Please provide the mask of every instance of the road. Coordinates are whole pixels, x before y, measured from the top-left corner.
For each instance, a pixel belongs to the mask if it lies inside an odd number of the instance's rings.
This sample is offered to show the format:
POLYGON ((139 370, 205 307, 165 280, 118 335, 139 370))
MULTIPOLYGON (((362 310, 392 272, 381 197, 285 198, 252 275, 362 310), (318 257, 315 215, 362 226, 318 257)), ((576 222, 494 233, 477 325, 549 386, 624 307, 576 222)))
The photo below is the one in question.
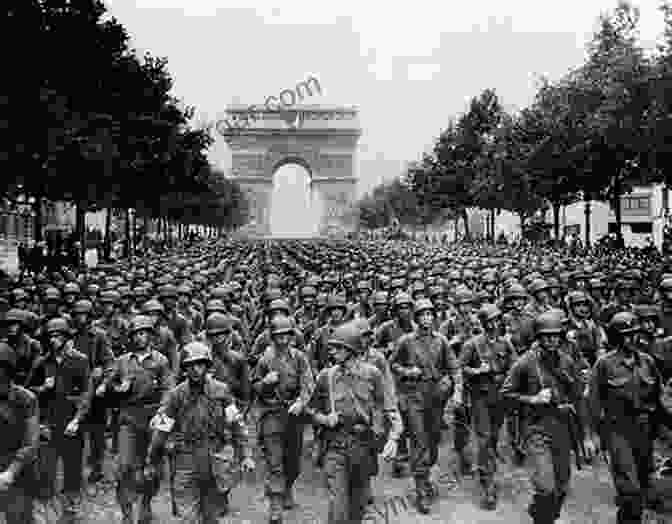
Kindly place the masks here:
MULTIPOLYGON (((396 479, 391 477, 389 465, 385 464, 374 486, 376 503, 367 515, 366 523, 391 524, 469 523, 478 524, 526 524, 531 521, 525 510, 529 499, 528 481, 525 470, 511 466, 506 458, 509 454, 507 448, 502 449, 503 460, 498 475, 500 490, 500 503, 496 511, 489 512, 478 509, 478 494, 476 480, 471 477, 457 483, 454 475, 455 465, 448 441, 442 445, 439 468, 440 474, 435 477, 439 486, 439 497, 430 515, 419 515, 412 505, 412 486, 410 478, 396 479)), ((597 466, 573 472, 571 490, 559 524, 613 524, 616 520, 616 510, 613 504, 614 493, 606 465, 600 462, 597 466)), ((297 483, 296 496, 299 508, 285 514, 285 524, 316 524, 326 522, 327 502, 320 472, 311 466, 309 441, 304 458, 304 472, 297 483)), ((232 493, 231 510, 229 515, 220 519, 220 524, 256 524, 266 522, 266 506, 261 485, 262 471, 258 470, 248 478, 232 493)), ((106 478, 98 494, 90 491, 85 502, 86 523, 107 524, 120 521, 120 514, 114 499, 113 462, 111 456, 106 465, 106 478)), ((154 504, 156 523, 175 524, 181 521, 171 516, 168 488, 164 485, 154 504)), ((672 524, 672 515, 650 515, 644 522, 651 524, 672 524)), ((50 511, 48 522, 55 522, 55 515, 50 511)), ((44 514, 38 521, 44 522, 44 514)))

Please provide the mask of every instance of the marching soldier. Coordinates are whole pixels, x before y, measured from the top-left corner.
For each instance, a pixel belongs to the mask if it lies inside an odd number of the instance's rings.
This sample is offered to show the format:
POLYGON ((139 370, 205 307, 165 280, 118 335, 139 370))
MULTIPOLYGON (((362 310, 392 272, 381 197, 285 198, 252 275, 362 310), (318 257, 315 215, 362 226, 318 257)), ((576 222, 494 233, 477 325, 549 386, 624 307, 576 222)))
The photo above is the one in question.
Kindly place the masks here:
POLYGON ((228 493, 235 485, 239 461, 242 457, 241 467, 245 472, 254 470, 255 466, 247 430, 242 416, 227 385, 207 375, 208 369, 213 363, 209 348, 201 342, 193 342, 186 345, 182 363, 187 379, 168 393, 157 414, 152 420, 153 435, 146 459, 145 475, 149 478, 157 478, 161 453, 165 448, 169 434, 177 434, 176 445, 171 460, 175 460, 175 466, 171 465, 171 491, 175 498, 174 502, 184 522, 194 522, 194 518, 202 524, 217 524, 219 495, 223 493, 228 503, 228 493))
POLYGON ((603 440, 602 446, 608 450, 613 481, 617 492, 616 504, 618 508, 617 524, 632 524, 641 522, 642 514, 646 505, 654 441, 659 425, 664 421, 669 427, 672 416, 663 417, 664 410, 661 404, 662 382, 653 357, 637 349, 637 335, 640 329, 636 315, 630 312, 622 312, 614 314, 608 326, 609 344, 614 350, 597 360, 593 370, 590 388, 590 401, 595 430, 603 440))
POLYGON ((320 435, 325 444, 323 461, 329 499, 329 510, 327 522, 331 524, 354 524, 361 523, 369 495, 368 487, 377 453, 381 451, 379 443, 384 433, 383 421, 387 415, 391 427, 387 441, 382 448, 382 458, 389 459, 395 455, 398 441, 402 429, 393 398, 386 393, 382 374, 373 366, 358 358, 361 341, 361 328, 354 322, 349 322, 334 329, 328 343, 330 358, 334 365, 323 370, 319 374, 309 408, 315 423, 324 428, 320 435))
POLYGON ((577 434, 577 403, 582 393, 578 374, 574 362, 561 348, 565 331, 562 318, 553 312, 545 312, 535 319, 536 344, 514 363, 501 389, 502 397, 520 406, 521 436, 530 469, 531 481, 534 492, 528 511, 535 524, 552 524, 558 519, 568 490, 571 472, 570 455, 572 448, 578 449, 577 439, 583 437, 577 434))
POLYGON ((473 338, 466 342, 460 355, 460 364, 471 399, 472 423, 477 439, 477 459, 481 488, 481 508, 488 510, 495 509, 497 501, 496 487, 494 480, 497 463, 497 446, 500 430, 505 418, 506 410, 499 390, 516 357, 511 342, 503 337, 502 312, 494 304, 485 304, 478 313, 479 319, 483 327, 484 333, 473 338))
POLYGON ((263 353, 252 374, 251 382, 256 396, 259 409, 258 418, 258 435, 266 467, 266 494, 270 502, 269 513, 269 523, 280 524, 282 520, 282 508, 289 509, 294 508, 293 485, 300 472, 303 438, 303 423, 299 417, 310 399, 314 386, 313 377, 309 362, 303 353, 289 344, 295 328, 288 317, 281 317, 274 320, 271 329, 272 345, 263 353))
POLYGON ((38 402, 34 394, 13 382, 16 365, 16 354, 8 344, 0 341, 0 433, 3 437, 0 441, 0 517, 4 517, 6 524, 33 524, 33 497, 30 483, 33 479, 30 473, 32 463, 36 459, 39 442, 39 411, 38 402))
POLYGON ((140 524, 148 524, 152 519, 151 501, 158 490, 158 485, 152 484, 148 490, 141 479, 147 451, 151 436, 149 423, 165 393, 175 385, 174 378, 168 359, 151 345, 155 324, 153 319, 143 316, 135 316, 128 331, 131 338, 131 346, 128 351, 116 359, 109 373, 96 391, 96 396, 101 397, 107 394, 117 397, 120 409, 119 420, 119 452, 117 470, 117 500, 121 508, 123 524, 131 524, 134 503, 138 492, 143 491, 140 515, 139 520, 140 524))
POLYGON ((390 366, 397 379, 397 388, 402 416, 409 433, 411 445, 410 454, 411 469, 415 482, 418 509, 422 513, 428 513, 434 490, 429 481, 430 469, 437 462, 440 428, 444 406, 452 392, 453 405, 462 404, 462 379, 456 357, 446 338, 438 332, 432 331, 434 309, 432 303, 426 298, 415 303, 414 312, 417 330, 401 337, 390 359, 390 366))

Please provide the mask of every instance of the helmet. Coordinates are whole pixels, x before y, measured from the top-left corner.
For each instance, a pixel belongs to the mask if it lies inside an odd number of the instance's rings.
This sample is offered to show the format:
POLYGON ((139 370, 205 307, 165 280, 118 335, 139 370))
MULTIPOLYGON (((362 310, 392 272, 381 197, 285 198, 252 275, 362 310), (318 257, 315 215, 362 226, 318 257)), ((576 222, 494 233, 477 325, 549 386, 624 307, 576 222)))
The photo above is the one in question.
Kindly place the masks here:
POLYGON ((334 345, 348 348, 352 351, 356 351, 360 349, 361 345, 361 339, 362 331, 361 327, 357 321, 350 321, 339 326, 333 330, 331 335, 328 340, 328 345, 334 345))
POLYGON ((276 336, 276 335, 292 333, 294 332, 294 327, 291 321, 288 317, 280 317, 282 318, 277 318, 272 322, 271 329, 271 336, 276 336))
POLYGON ((528 295, 527 294, 523 286, 518 283, 513 283, 505 289, 503 293, 503 298, 504 302, 512 300, 521 298, 526 299, 528 295))
POLYGON ((181 363, 183 366, 198 362, 207 362, 208 364, 212 364, 212 357, 210 349, 207 345, 201 342, 195 341, 187 344, 183 349, 183 357, 181 363))
POLYGON ((279 311, 283 312, 286 316, 290 316, 290 309, 288 304, 285 300, 281 299, 277 299, 272 301, 271 301, 267 308, 269 315, 273 311, 279 311))
POLYGON ((70 333, 70 327, 68 322, 66 318, 61 317, 57 317, 52 319, 47 322, 46 329, 47 334, 57 333, 69 335, 70 333))
POLYGON ((637 316, 633 313, 629 312, 620 312, 613 315, 608 325, 608 332, 611 333, 621 335, 629 334, 637 332, 640 328, 637 316))
POLYGON ((72 312, 75 314, 84 313, 90 314, 93 310, 93 305, 91 301, 86 299, 82 299, 75 302, 73 306, 72 312))
POLYGON ((233 319, 229 316, 219 312, 215 312, 208 316, 206 323, 206 335, 215 335, 231 331, 233 328, 233 319))
POLYGON ((428 299, 419 299, 414 304, 414 315, 417 315, 425 311, 430 311, 434 312, 435 308, 431 301, 428 299))
POLYGON ((551 287, 546 280, 542 279, 534 279, 530 284, 528 288, 529 294, 534 295, 542 291, 547 290, 551 287))
POLYGON ((118 304, 121 299, 121 295, 117 291, 113 290, 107 290, 100 293, 99 300, 101 303, 105 303, 118 304))
POLYGON ((26 323, 28 316, 28 311, 15 308, 7 310, 4 316, 4 322, 8 324, 17 322, 23 325, 26 323))
POLYGON ((498 318, 502 316, 502 312, 496 305, 487 303, 483 305, 479 310, 477 314, 479 321, 483 324, 492 320, 498 318))
POLYGON ((170 298, 177 298, 178 294, 178 291, 176 286, 172 284, 164 284, 159 290, 159 296, 161 299, 170 298))
POLYGON ((467 287, 461 287, 456 290, 455 294, 454 299, 455 304, 460 304, 473 303, 475 299, 474 295, 467 287))
POLYGON ((208 314, 212 313, 217 312, 225 313, 227 310, 225 304, 221 300, 217 299, 210 299, 206 304, 205 310, 208 314))
POLYGON ((401 292, 397 294, 396 294, 393 300, 393 304, 396 309, 402 305, 407 305, 412 306, 412 299, 407 293, 401 292))
POLYGON ((145 330, 153 331, 155 329, 154 320, 148 316, 140 315, 132 317, 129 328, 129 333, 132 334, 138 331, 145 330))
POLYGON ((69 282, 64 286, 63 290, 63 294, 74 294, 78 295, 80 293, 80 289, 79 285, 73 282, 69 282))
POLYGON ((665 293, 672 292, 672 278, 664 278, 659 285, 659 290, 661 293, 665 293))
POLYGON ((9 367, 12 371, 15 370, 17 362, 17 357, 15 352, 13 348, 8 344, 4 342, 0 342, 0 365, 7 367, 9 367))
POLYGON ((302 298, 311 297, 316 297, 317 293, 317 290, 312 286, 305 286, 300 289, 300 294, 302 298))
POLYGON ((657 319, 659 315, 659 309, 653 304, 638 304, 633 307, 634 312, 639 319, 657 319))
POLYGON ((162 304, 158 300, 152 299, 143 304, 142 309, 143 314, 147 315, 153 313, 159 313, 164 314, 165 310, 162 304))
POLYGON ((572 291, 567 295, 566 299, 568 306, 573 306, 582 303, 590 303, 590 300, 586 293, 582 291, 572 291))
POLYGON ((384 291, 379 291, 375 293, 373 297, 373 301, 374 305, 388 305, 388 293, 384 291))
POLYGON ((61 299, 61 295, 60 291, 56 288, 52 287, 50 287, 45 290, 44 299, 46 301, 60 301, 61 299))
POLYGON ((543 334, 562 334, 565 330, 565 318, 559 314, 557 310, 548 311, 538 315, 534 321, 534 328, 536 336, 543 334))

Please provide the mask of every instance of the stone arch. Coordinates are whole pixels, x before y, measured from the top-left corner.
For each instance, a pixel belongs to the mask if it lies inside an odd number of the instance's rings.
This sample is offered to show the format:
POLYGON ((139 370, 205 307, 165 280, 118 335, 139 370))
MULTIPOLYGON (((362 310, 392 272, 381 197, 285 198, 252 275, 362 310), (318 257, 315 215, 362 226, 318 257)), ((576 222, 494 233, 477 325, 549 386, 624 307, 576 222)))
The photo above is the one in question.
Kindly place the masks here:
MULTIPOLYGON (((316 195, 322 203, 320 230, 325 232, 329 229, 351 230, 356 226, 351 211, 356 195, 357 178, 355 174, 356 146, 361 133, 358 121, 358 111, 354 108, 315 106, 297 106, 287 110, 264 109, 255 111, 256 118, 252 126, 239 129, 219 130, 232 151, 231 176, 236 179, 253 203, 251 211, 251 232, 261 235, 270 235, 270 208, 275 174, 283 165, 296 164, 307 170, 310 180, 310 191, 316 195)), ((231 119, 244 117, 246 111, 245 106, 232 106, 227 109, 227 117, 231 119)))

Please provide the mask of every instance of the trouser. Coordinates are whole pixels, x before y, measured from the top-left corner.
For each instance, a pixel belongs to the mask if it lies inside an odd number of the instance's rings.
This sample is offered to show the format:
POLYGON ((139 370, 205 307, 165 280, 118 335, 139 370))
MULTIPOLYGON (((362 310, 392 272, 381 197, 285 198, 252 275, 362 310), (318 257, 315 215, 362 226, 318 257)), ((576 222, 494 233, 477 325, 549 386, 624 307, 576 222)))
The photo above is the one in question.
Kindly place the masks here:
POLYGON ((653 449, 654 429, 648 417, 619 417, 608 422, 605 427, 610 464, 611 473, 617 494, 615 503, 618 507, 617 520, 618 524, 640 523, 648 492, 652 453, 653 449))
POLYGON ((429 476, 431 468, 433 464, 433 447, 435 436, 431 433, 432 425, 429 419, 433 410, 424 410, 415 405, 409 405, 407 409, 402 414, 405 426, 408 430, 410 445, 410 469, 415 481, 417 491, 419 495, 428 495, 429 487, 429 476))
POLYGON ((570 461, 570 442, 567 428, 559 425, 552 434, 533 433, 526 439, 525 446, 526 460, 533 489, 533 495, 532 500, 528 508, 528 512, 532 517, 535 524, 552 524, 559 518, 564 501, 568 491, 571 470, 570 461))
POLYGON ((470 428, 471 406, 464 404, 455 409, 454 414, 454 448, 458 454, 462 456, 466 453, 466 449, 469 444, 470 438, 470 428))
POLYGON ((0 492, 0 517, 3 516, 6 524, 33 524, 34 518, 33 498, 23 486, 11 486, 6 492, 0 492))
POLYGON ((105 440, 105 436, 107 416, 105 405, 94 400, 91 412, 84 427, 88 440, 90 446, 88 460, 88 465, 93 472, 102 473, 106 446, 105 440))
POLYGON ((71 437, 64 436, 64 428, 52 428, 52 439, 40 450, 42 462, 41 466, 43 469, 42 473, 47 475, 49 484, 55 488, 56 484, 59 458, 62 459, 64 482, 63 489, 65 509, 78 514, 80 508, 81 498, 84 440, 79 434, 71 437))
POLYGON ((328 443, 325 459, 324 469, 329 500, 328 524, 356 524, 362 522, 368 495, 367 488, 370 479, 367 461, 362 459, 372 451, 364 443, 352 437, 344 435, 340 435, 328 443))
POLYGON ((280 415, 280 420, 270 420, 269 417, 275 417, 279 415, 270 413, 265 415, 260 422, 259 441, 265 466, 266 477, 265 482, 265 492, 270 502, 270 510, 273 515, 281 514, 284 496, 293 485, 300 473, 303 443, 303 426, 298 417, 280 415))
POLYGON ((190 453, 178 453, 176 457, 175 488, 175 496, 177 505, 180 511, 181 522, 192 524, 217 524, 221 498, 221 493, 218 491, 216 481, 210 469, 201 467, 196 463, 198 459, 190 453))
POLYGON ((472 422, 477 442, 477 464, 480 480, 483 487, 489 489, 492 485, 497 466, 497 445, 500 430, 504 421, 505 413, 501 403, 492 403, 485 397, 474 395, 472 399, 472 422))
POLYGON ((149 507, 152 497, 156 495, 156 489, 146 493, 143 489, 144 485, 142 475, 151 434, 148 428, 141 428, 135 425, 126 423, 121 425, 119 435, 119 452, 117 460, 117 500, 119 504, 124 518, 129 518, 132 513, 132 506, 140 493, 143 497, 143 507, 149 507))

